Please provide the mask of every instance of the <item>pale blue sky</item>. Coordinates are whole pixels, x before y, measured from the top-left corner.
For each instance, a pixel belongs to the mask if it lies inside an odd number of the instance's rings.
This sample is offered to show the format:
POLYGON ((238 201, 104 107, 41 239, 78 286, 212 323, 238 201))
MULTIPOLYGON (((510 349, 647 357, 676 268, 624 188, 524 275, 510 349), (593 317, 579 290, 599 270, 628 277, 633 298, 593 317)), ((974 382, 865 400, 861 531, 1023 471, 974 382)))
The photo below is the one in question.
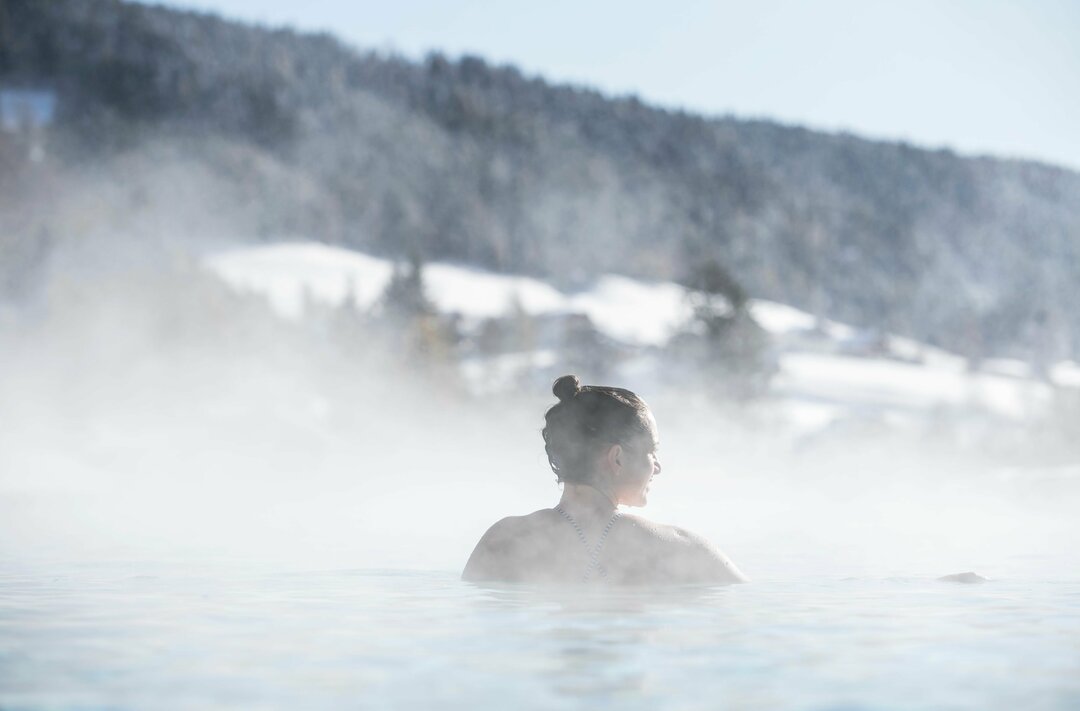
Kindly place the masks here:
POLYGON ((327 30, 354 46, 394 51, 415 58, 437 48, 453 56, 468 52, 554 80, 588 85, 613 94, 636 93, 647 101, 706 113, 769 118, 826 130, 846 129, 869 137, 907 140, 929 147, 949 146, 961 152, 1035 158, 1080 169, 1080 0, 779 0, 642 2, 634 0, 554 0, 526 2, 403 0, 377 2, 334 0, 172 0, 164 4, 215 11, 228 17, 311 30, 327 30))

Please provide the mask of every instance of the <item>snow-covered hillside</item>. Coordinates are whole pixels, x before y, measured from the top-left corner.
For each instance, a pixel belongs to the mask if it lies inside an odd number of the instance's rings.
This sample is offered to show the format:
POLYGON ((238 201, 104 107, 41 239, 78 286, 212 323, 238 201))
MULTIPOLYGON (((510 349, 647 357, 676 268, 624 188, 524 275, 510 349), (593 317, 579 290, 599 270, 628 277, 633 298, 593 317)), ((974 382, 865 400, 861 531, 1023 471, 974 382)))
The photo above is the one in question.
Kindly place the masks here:
MULTIPOLYGON (((517 307, 532 315, 580 312, 589 316, 600 331, 617 340, 634 345, 663 345, 691 315, 682 288, 674 284, 648 284, 614 275, 602 277, 591 291, 566 296, 543 281, 528 277, 496 274, 456 265, 433 263, 423 268, 427 296, 441 313, 457 313, 468 323, 505 314, 517 307)), ((351 297, 360 310, 374 309, 392 274, 393 263, 354 251, 313 243, 282 243, 268 246, 238 249, 215 255, 207 261, 209 267, 237 289, 266 295, 278 313, 293 320, 302 317, 305 298, 326 305, 338 306, 351 297)))
MULTIPOLYGON (((1027 365, 1016 361, 989 361, 979 372, 971 373, 965 358, 911 340, 888 334, 862 332, 841 323, 822 321, 792 306, 755 299, 750 306, 752 315, 777 343, 779 372, 772 385, 773 393, 793 426, 814 430, 851 416, 871 417, 887 424, 926 419, 947 410, 967 409, 990 417, 1024 420, 1047 408, 1056 387, 1080 387, 1080 364, 1061 363, 1051 370, 1051 382, 1029 377, 1027 365)), ((692 318, 685 288, 671 282, 645 282, 614 275, 601 275, 590 289, 569 295, 536 278, 491 273, 457 265, 434 263, 424 267, 426 295, 440 312, 459 315, 466 328, 519 309, 531 315, 585 314, 606 337, 642 354, 624 366, 638 377, 648 377, 649 350, 664 346, 692 318)), ((353 251, 307 241, 234 249, 208 257, 206 266, 237 290, 264 295, 283 318, 303 319, 306 301, 337 307, 350 298, 360 310, 376 309, 393 271, 392 262, 353 251)), ((467 378, 475 384, 485 380, 484 371, 551 364, 551 353, 505 355, 502 362, 468 362, 462 367, 467 378)))

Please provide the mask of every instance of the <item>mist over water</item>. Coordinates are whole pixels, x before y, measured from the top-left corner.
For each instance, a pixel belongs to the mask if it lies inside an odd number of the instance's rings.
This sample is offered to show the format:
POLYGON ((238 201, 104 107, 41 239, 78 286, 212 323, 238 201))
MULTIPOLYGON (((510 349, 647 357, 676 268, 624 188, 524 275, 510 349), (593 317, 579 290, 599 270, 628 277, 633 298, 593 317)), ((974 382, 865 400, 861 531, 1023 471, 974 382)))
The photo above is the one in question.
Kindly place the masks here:
MULTIPOLYGON (((203 266, 206 246, 187 254, 143 245, 153 257, 133 266, 99 255, 111 267, 95 270, 79 250, 78 270, 66 266, 63 248, 58 252, 37 312, 7 322, 0 337, 0 521, 0 548, 7 561, 208 561, 270 565, 280 569, 391 568, 459 571, 480 533, 500 517, 552 506, 560 493, 547 466, 539 433, 544 409, 554 401, 543 386, 474 397, 444 374, 413 371, 392 353, 334 348, 302 322, 283 322, 260 296, 235 294, 203 266)), ((1075 465, 1038 447, 1038 429, 1016 424, 1015 442, 1004 441, 1002 430, 945 418, 939 427, 887 428, 871 419, 808 433, 792 427, 773 398, 740 405, 712 400, 697 393, 622 381, 611 383, 636 389, 653 407, 660 429, 663 472, 654 482, 645 516, 695 530, 714 541, 753 578, 782 579, 819 575, 929 577, 973 569, 991 577, 1055 579, 1076 576, 1080 486, 1075 465)))
POLYGON ((0 705, 16 708, 365 708, 702 708, 817 708, 844 703, 884 709, 903 698, 905 708, 1068 709, 1076 699, 1077 483, 1064 468, 1011 466, 950 440, 896 432, 838 433, 810 441, 778 422, 768 403, 726 409, 686 393, 644 392, 659 421, 663 472, 654 481, 645 515, 694 530, 717 542, 752 579, 752 584, 718 589, 601 591, 464 584, 457 577, 477 538, 495 519, 553 505, 559 493, 543 454, 539 428, 550 397, 541 391, 472 398, 445 390, 380 358, 354 360, 321 348, 251 303, 252 313, 207 310, 213 323, 161 321, 159 299, 90 299, 71 321, 53 316, 5 332, 0 367, 0 592, 0 705), (994 581, 963 587, 934 581, 939 575, 973 569, 994 581))

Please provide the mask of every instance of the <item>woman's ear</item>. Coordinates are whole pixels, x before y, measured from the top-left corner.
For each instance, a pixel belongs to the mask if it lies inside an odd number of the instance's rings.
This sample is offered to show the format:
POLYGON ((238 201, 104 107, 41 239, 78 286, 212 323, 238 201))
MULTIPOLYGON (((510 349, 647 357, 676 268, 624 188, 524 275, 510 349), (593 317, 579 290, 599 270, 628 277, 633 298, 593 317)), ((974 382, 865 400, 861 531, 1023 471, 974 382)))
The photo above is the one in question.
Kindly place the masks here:
POLYGON ((624 455, 624 450, 620 444, 613 444, 607 451, 605 458, 608 470, 612 473, 613 476, 617 476, 621 473, 624 455))

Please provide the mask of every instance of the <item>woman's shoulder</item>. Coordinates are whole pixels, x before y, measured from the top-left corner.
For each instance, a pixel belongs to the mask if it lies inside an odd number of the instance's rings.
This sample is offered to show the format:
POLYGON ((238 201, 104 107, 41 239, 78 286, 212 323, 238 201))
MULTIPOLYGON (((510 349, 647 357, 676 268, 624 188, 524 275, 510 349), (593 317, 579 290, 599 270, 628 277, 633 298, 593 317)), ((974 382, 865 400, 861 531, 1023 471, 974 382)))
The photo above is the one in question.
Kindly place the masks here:
POLYGON ((496 540, 507 538, 515 540, 519 539, 521 535, 541 529, 550 524, 550 521, 555 514, 554 509, 541 509, 528 514, 509 516, 500 519, 490 526, 484 537, 496 540))
POLYGON ((704 581, 727 582, 744 582, 748 580, 719 548, 704 536, 679 526, 661 523, 633 514, 622 514, 621 519, 633 544, 662 566, 672 578, 688 582, 704 581))
POLYGON ((624 526, 640 535, 661 541, 693 546, 707 544, 707 540, 703 537, 681 527, 655 521, 636 514, 622 513, 620 519, 624 526))
POLYGON ((518 579, 523 569, 535 563, 534 559, 542 552, 537 534, 543 529, 554 512, 550 508, 524 515, 504 517, 491 525, 478 542, 463 572, 463 579, 518 579))

